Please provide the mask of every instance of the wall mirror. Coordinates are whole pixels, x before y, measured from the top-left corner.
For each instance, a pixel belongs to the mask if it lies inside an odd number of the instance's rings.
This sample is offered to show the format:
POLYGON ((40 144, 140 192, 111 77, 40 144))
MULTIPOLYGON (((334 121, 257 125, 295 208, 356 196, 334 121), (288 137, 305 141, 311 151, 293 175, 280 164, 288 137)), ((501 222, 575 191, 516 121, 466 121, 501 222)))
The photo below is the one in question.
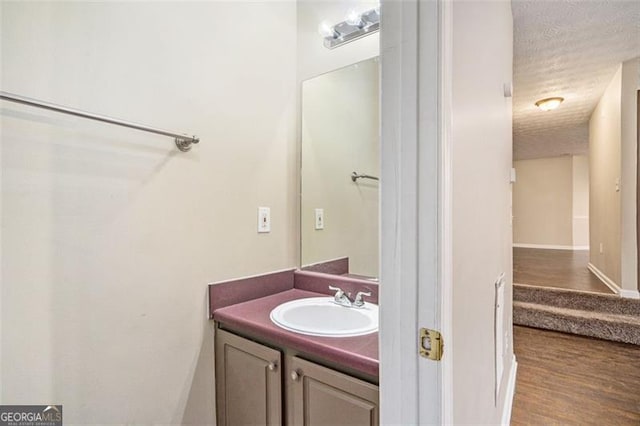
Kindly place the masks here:
POLYGON ((301 269, 334 274, 355 276, 376 280, 379 273, 379 169, 379 60, 375 57, 307 80, 302 83, 301 176, 301 269))

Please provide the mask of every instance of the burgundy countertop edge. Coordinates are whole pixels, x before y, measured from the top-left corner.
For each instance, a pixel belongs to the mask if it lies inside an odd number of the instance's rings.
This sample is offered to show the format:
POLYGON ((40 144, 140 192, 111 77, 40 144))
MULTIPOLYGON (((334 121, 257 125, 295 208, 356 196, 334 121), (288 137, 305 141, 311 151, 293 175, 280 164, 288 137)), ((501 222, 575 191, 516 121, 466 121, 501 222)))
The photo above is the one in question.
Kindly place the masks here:
POLYGON ((284 302, 301 298, 326 296, 322 294, 298 289, 291 289, 280 293, 217 309, 213 312, 213 319, 241 333, 242 331, 259 336, 264 336, 264 340, 312 355, 374 377, 378 377, 379 373, 378 348, 378 332, 362 336, 337 338, 310 336, 291 332, 274 325, 269 316, 272 309, 284 302))

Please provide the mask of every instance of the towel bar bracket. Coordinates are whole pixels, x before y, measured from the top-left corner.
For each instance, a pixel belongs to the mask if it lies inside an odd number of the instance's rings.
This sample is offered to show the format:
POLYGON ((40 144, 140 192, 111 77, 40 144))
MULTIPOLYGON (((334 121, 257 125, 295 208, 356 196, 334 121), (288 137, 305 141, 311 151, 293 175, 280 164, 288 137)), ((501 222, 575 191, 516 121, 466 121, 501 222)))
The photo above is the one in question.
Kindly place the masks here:
POLYGON ((195 137, 191 138, 191 137, 180 138, 182 137, 176 137, 175 139, 175 143, 178 149, 183 152, 187 152, 191 150, 192 146, 192 144, 197 143, 199 143, 199 139, 195 137))
POLYGON ((377 181, 380 179, 378 177, 365 174, 358 174, 358 173, 354 171, 351 175, 351 179, 353 182, 357 182, 358 179, 369 179, 377 181))

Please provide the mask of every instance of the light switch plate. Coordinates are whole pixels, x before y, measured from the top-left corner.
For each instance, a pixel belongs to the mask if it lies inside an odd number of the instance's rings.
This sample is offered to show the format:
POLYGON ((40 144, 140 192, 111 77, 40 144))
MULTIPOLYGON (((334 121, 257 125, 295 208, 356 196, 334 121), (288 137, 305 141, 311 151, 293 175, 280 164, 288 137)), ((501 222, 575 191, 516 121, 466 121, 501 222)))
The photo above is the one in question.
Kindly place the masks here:
POLYGON ((315 210, 315 230, 323 230, 324 228, 324 211, 322 208, 318 208, 316 209, 315 210))
POLYGON ((270 207, 258 207, 258 222, 257 233, 268 233, 271 231, 270 214, 270 207))

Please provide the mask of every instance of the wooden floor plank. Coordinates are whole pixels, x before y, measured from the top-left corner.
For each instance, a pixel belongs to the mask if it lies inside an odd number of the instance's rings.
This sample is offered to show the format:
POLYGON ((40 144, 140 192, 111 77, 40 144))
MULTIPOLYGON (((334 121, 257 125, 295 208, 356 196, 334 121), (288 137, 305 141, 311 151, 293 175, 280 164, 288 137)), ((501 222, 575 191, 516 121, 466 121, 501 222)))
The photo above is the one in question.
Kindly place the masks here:
POLYGON ((532 328, 514 326, 514 347, 518 363, 516 390, 511 425, 627 425, 640 426, 640 346, 608 341, 532 328))
POLYGON ((589 251, 583 250, 557 250, 522 248, 513 248, 513 265, 514 283, 561 288, 612 294, 613 292, 592 273, 587 268, 589 260, 589 251))

